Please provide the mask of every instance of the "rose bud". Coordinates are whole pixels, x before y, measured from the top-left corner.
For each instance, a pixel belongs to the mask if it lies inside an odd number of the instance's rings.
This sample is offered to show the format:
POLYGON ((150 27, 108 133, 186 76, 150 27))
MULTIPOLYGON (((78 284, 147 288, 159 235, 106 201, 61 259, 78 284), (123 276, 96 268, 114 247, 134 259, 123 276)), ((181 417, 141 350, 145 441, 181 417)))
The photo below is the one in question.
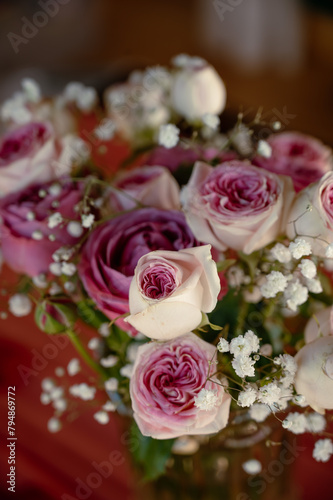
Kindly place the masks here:
POLYGON ((32 122, 11 131, 3 137, 0 146, 0 198, 12 192, 18 191, 26 187, 35 183, 44 183, 56 178, 69 172, 69 165, 60 161, 63 146, 61 140, 56 140, 53 129, 51 124, 47 122, 32 122))
POLYGON ((63 179, 58 183, 52 183, 35 185, 17 193, 12 194, 0 200, 0 216, 2 220, 0 227, 0 233, 2 245, 3 259, 8 265, 18 273, 22 273, 32 276, 47 272, 52 261, 52 255, 56 250, 65 245, 73 245, 79 241, 79 236, 72 236, 69 232, 67 226, 68 220, 79 220, 79 214, 73 209, 82 200, 84 188, 82 183, 74 182, 70 179, 63 179), (50 225, 50 217, 56 212, 59 216, 59 224, 50 225))
POLYGON ((289 216, 289 223, 287 226, 287 236, 292 240, 298 235, 311 244, 313 254, 318 256, 325 257, 326 250, 329 244, 333 243, 333 206, 332 202, 333 196, 333 172, 328 172, 321 180, 302 191, 298 194, 291 208, 289 216))
POLYGON ((225 107, 226 101, 226 90, 222 80, 214 68, 201 58, 190 58, 188 57, 181 66, 176 70, 173 81, 171 91, 171 105, 176 112, 190 122, 198 121, 206 114, 220 114, 225 107))
POLYGON ((318 140, 309 136, 296 132, 283 132, 285 133, 273 134, 266 140, 271 150, 269 157, 257 156, 252 160, 254 164, 265 169, 278 174, 290 176, 293 181, 295 191, 297 192, 305 188, 310 184, 319 180, 324 174, 332 169, 332 153, 331 149, 324 145, 318 140))
POLYGON ((76 320, 76 314, 74 306, 69 299, 54 298, 54 299, 49 298, 44 300, 36 306, 35 313, 35 321, 38 327, 47 334, 56 334, 64 332, 73 326, 76 320))
POLYGON ((115 189, 111 189, 110 194, 110 205, 114 210, 119 211, 131 210, 137 206, 138 202, 146 206, 164 209, 176 209, 180 208, 179 189, 177 182, 166 168, 158 166, 140 167, 121 174, 117 176, 113 183, 115 189))
POLYGON ((216 265, 211 256, 210 245, 176 251, 175 252, 162 250, 149 253, 141 258, 138 262, 129 292, 129 306, 131 315, 125 320, 146 336, 159 340, 167 340, 185 334, 199 326, 202 320, 202 312, 206 313, 210 312, 215 308, 220 288, 220 283, 216 265))
POLYGON ((298 365, 294 384, 298 394, 303 395, 310 406, 316 411, 323 414, 327 410, 333 410, 333 336, 318 338, 318 339, 305 345, 297 354, 295 358, 298 365))
MULTIPOLYGON (((108 318, 113 319, 129 311, 128 296, 130 286, 137 263, 142 256, 154 250, 177 250, 197 246, 198 243, 186 223, 184 215, 180 212, 163 210, 152 208, 145 208, 126 213, 109 220, 91 232, 83 249, 78 266, 78 272, 87 293, 94 301, 98 307, 108 318)), ((129 329, 129 324, 120 320, 116 322, 123 328, 129 329)))
POLYGON ((190 333, 164 343, 152 342, 139 347, 130 383, 130 392, 134 414, 134 418, 142 434, 157 439, 168 439, 188 434, 193 435, 199 435, 216 433, 225 427, 228 421, 231 398, 224 390, 223 386, 207 380, 208 374, 213 374, 215 365, 210 365, 210 360, 214 357, 215 347, 197 337, 194 333, 190 333), (202 390, 209 392, 210 399, 205 405, 198 402, 202 390))
POLYGON ((207 164, 200 162, 196 163, 189 182, 182 190, 181 199, 188 223, 194 233, 200 240, 211 244, 217 249, 223 251, 229 248, 249 254, 269 244, 284 232, 290 207, 294 194, 291 180, 286 177, 281 177, 253 166, 247 162, 237 160, 223 163, 214 168, 207 164))

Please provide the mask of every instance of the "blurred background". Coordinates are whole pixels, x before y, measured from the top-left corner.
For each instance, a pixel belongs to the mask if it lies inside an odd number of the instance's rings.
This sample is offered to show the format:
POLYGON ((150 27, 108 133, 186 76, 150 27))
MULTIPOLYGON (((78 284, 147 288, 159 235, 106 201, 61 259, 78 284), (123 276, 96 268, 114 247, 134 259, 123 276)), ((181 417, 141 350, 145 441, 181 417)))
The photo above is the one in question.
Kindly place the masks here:
POLYGON ((228 93, 228 111, 237 112, 242 105, 244 112, 250 113, 263 106, 264 113, 273 115, 289 129, 297 129, 317 136, 327 143, 333 144, 331 121, 333 106, 333 2, 329 0, 93 0, 0 0, 0 23, 2 38, 0 51, 1 73, 0 99, 4 98, 17 88, 22 75, 36 76, 43 85, 45 93, 59 90, 67 80, 80 79, 101 89, 112 82, 124 79, 131 69, 156 64, 167 64, 172 56, 180 52, 203 56, 215 66, 225 81, 228 93))
MULTIPOLYGON (((79 80, 96 87, 101 92, 110 84, 124 79, 132 69, 158 64, 167 65, 172 56, 182 52, 203 57, 213 64, 224 79, 228 94, 226 115, 235 117, 239 110, 252 117, 261 105, 265 116, 281 121, 282 129, 296 129, 316 136, 328 144, 333 145, 333 0, 42 0, 0 0, 0 26, 2 35, 0 49, 1 76, 0 81, 0 101, 10 96, 18 88, 22 76, 33 76, 40 82, 45 95, 60 91, 68 81, 79 80)), ((121 497, 125 500, 143 496, 129 468, 129 458, 124 444, 122 423, 116 419, 106 430, 92 419, 92 413, 88 411, 56 436, 47 432, 48 409, 39 404, 40 385, 43 378, 53 373, 58 364, 65 365, 74 355, 71 345, 59 351, 55 360, 49 359, 44 369, 30 372, 26 382, 15 368, 22 365, 32 370, 32 362, 50 340, 34 326, 33 321, 15 319, 0 323, 3 360, 0 367, 2 385, 17 385, 18 462, 17 491, 15 498, 19 500, 74 500, 80 498, 103 500, 121 497), (112 450, 120 450, 124 459, 113 475, 90 493, 77 494, 77 478, 84 482, 95 469, 91 463, 104 461, 112 450)), ((295 466, 295 476, 301 500, 312 500, 317 496, 324 500, 331 498, 328 469, 312 460, 311 443, 295 466)), ((0 489, 2 498, 12 498, 3 480, 0 489)), ((1 405, 2 425, 7 405, 6 398, 1 405)), ((7 453, 4 448, 0 452, 0 459, 4 461, 7 453)))

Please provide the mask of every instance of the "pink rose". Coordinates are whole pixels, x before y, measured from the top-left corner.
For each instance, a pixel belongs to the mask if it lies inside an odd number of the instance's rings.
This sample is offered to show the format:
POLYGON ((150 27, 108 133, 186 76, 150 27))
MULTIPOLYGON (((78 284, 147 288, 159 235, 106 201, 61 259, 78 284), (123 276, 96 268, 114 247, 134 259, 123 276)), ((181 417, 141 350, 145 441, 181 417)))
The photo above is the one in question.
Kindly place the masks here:
POLYGON ((289 238, 293 239, 296 235, 302 237, 311 244, 313 254, 324 257, 328 244, 333 243, 333 172, 328 172, 321 180, 298 193, 290 211, 289 218, 290 223, 287 226, 287 234, 289 238))
POLYGON ((294 384, 298 394, 303 395, 310 406, 319 413, 324 413, 326 409, 333 410, 333 336, 325 336, 307 344, 299 351, 295 357, 298 367, 294 384))
POLYGON ((202 320, 202 312, 206 313, 210 312, 215 308, 220 288, 220 282, 216 265, 211 256, 210 245, 176 251, 157 251, 144 255, 138 262, 129 292, 129 307, 131 315, 126 320, 140 332, 151 338, 159 340, 167 340, 184 334, 198 327, 202 320))
POLYGON ((214 368, 208 364, 215 354, 215 348, 192 333, 188 334, 164 343, 153 342, 145 344, 139 348, 130 383, 130 392, 135 419, 142 434, 158 439, 168 439, 187 434, 207 434, 216 433, 226 426, 228 420, 231 398, 224 390, 222 386, 206 380, 208 373, 213 373, 214 368), (199 409, 195 404, 195 399, 203 387, 207 390, 216 391, 216 406, 207 410, 199 409))
POLYGON ((164 209, 179 209, 180 205, 178 183, 166 168, 158 166, 139 167, 121 174, 117 176, 112 185, 119 190, 110 190, 110 205, 114 210, 119 211, 131 210, 137 206, 137 201, 147 206, 164 209))
MULTIPOLYGON (((180 212, 174 211, 159 210, 154 208, 147 208, 129 212, 109 220, 92 231, 83 249, 78 267, 79 275, 88 294, 106 316, 112 319, 129 311, 128 295, 135 268, 140 258, 151 251, 159 249, 168 250, 178 250, 188 248, 199 245, 186 223, 184 215, 180 212)), ((123 321, 118 323, 127 330, 129 325, 123 321)))
POLYGON ((258 166, 277 174, 286 175, 291 177, 293 181, 295 191, 298 192, 319 179, 327 172, 332 170, 332 161, 331 150, 316 139, 297 132, 285 132, 270 136, 267 141, 272 149, 271 157, 267 158, 259 156, 254 158, 253 163, 258 166))
POLYGON ((290 205, 294 195, 291 180, 286 177, 281 177, 253 166, 245 161, 229 161, 215 167, 200 162, 196 163, 188 185, 183 189, 181 198, 188 222, 193 232, 200 240, 211 244, 219 250, 223 251, 229 248, 249 254, 261 248, 275 240, 277 236, 283 233, 285 227, 290 205))
POLYGON ((74 210, 75 205, 83 198, 83 186, 70 180, 65 182, 62 178, 61 183, 52 183, 36 185, 19 192, 9 195, 0 201, 0 215, 2 222, 0 229, 3 257, 5 262, 18 273, 24 273, 30 276, 34 276, 47 271, 52 260, 52 254, 60 247, 64 245, 73 245, 78 242, 78 238, 72 237, 67 230, 67 224, 61 224, 53 228, 48 227, 48 217, 55 212, 59 212, 65 220, 78 220, 78 214, 74 210), (51 234, 55 236, 55 241, 49 239, 51 234), (40 191, 45 192, 45 196, 40 196, 40 191))
POLYGON ((305 342, 309 343, 313 341, 322 336, 333 335, 333 311, 332 307, 327 307, 315 313, 313 317, 308 321, 305 328, 304 333, 305 342))
POLYGON ((60 142, 56 141, 51 124, 46 122, 32 122, 13 130, 3 137, 0 147, 0 198, 12 192, 20 190, 35 183, 40 183, 47 182, 67 172, 67 169, 65 165, 60 166, 58 162, 61 153, 62 147, 60 142))

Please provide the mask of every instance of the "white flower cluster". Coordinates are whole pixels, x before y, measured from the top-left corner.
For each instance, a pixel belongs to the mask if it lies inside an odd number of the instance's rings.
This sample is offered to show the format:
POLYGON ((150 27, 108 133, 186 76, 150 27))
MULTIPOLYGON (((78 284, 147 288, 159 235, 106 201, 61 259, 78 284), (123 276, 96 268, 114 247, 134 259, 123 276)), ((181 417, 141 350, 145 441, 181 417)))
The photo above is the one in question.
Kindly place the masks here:
POLYGON ((63 94, 63 98, 65 103, 74 103, 80 111, 84 112, 88 112, 92 110, 96 105, 98 99, 96 90, 92 87, 86 86, 79 82, 70 82, 65 88, 63 94))
POLYGON ((49 419, 47 426, 49 431, 53 433, 58 432, 61 428, 61 423, 58 417, 67 410, 67 401, 64 397, 64 390, 61 386, 56 386, 54 380, 48 377, 48 378, 43 379, 41 385, 43 392, 41 393, 40 400, 43 405, 53 404, 52 405, 55 411, 55 416, 49 419))
POLYGON ((261 292, 264 298, 272 298, 276 297, 278 293, 283 292, 283 298, 286 305, 291 311, 296 312, 299 306, 305 303, 308 299, 309 291, 317 294, 322 292, 322 286, 319 279, 316 278, 317 274, 317 269, 316 265, 311 258, 303 258, 292 274, 290 272, 292 259, 298 260, 305 256, 311 255, 312 251, 310 243, 299 237, 297 237, 294 241, 290 242, 289 247, 287 247, 281 243, 277 243, 270 251, 270 258, 286 265, 286 275, 279 271, 271 271, 266 277, 266 281, 261 287, 261 292))
POLYGON ((194 405, 201 410, 210 411, 218 404, 219 400, 219 398, 217 394, 217 391, 212 390, 208 390, 203 388, 204 389, 201 389, 198 395, 194 399, 194 405))
POLYGON ((158 139, 158 144, 163 146, 168 149, 172 148, 176 146, 179 140, 179 135, 180 131, 176 125, 170 123, 169 124, 161 125, 159 130, 158 139))
POLYGON ((33 113, 31 109, 31 105, 38 104, 41 100, 41 91, 37 82, 30 78, 24 78, 21 83, 22 90, 14 93, 12 97, 6 100, 2 105, 0 114, 3 121, 12 121, 18 125, 22 125, 33 120, 33 113))
POLYGON ((85 383, 80 383, 82 384, 76 384, 70 387, 69 390, 70 394, 81 399, 86 401, 89 400, 93 400, 95 396, 96 391, 96 387, 89 386, 85 383))
POLYGON ((250 330, 243 335, 240 335, 236 337, 229 342, 222 338, 220 340, 216 348, 221 352, 229 352, 235 357, 232 361, 232 365, 236 373, 239 377, 244 378, 248 376, 252 377, 255 373, 254 365, 256 361, 250 357, 251 354, 257 352, 259 349, 259 338, 250 330))
POLYGON ((322 462, 326 462, 330 459, 333 454, 333 444, 331 439, 321 439, 316 442, 313 452, 313 457, 314 457, 316 461, 322 462))

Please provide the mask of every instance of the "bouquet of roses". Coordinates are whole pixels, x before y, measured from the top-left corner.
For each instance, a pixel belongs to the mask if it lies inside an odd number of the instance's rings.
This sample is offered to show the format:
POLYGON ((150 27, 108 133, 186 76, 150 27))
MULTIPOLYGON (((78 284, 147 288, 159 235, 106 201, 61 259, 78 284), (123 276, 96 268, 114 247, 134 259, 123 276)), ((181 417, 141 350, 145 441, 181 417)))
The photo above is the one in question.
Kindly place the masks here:
MULTIPOLYGON (((308 432, 319 435, 312 455, 319 461, 328 461, 333 454, 333 443, 326 429, 329 412, 333 407, 333 322, 332 317, 333 267, 333 178, 331 150, 316 139, 294 132, 285 132, 277 120, 263 121, 260 110, 249 123, 240 112, 232 128, 225 131, 220 120, 227 99, 224 84, 214 69, 202 58, 179 55, 173 59, 171 68, 155 67, 131 73, 127 82, 108 87, 102 100, 94 89, 75 82, 68 84, 62 94, 50 99, 42 97, 38 84, 29 78, 22 81, 22 89, 2 105, 1 116, 7 130, 0 144, 0 228, 2 261, 17 273, 16 290, 8 289, 0 317, 28 315, 33 309, 37 326, 49 335, 68 335, 80 354, 67 365, 68 383, 66 387, 49 378, 43 380, 41 402, 53 406, 55 414, 48 423, 49 431, 58 432, 80 399, 95 405, 94 418, 101 424, 108 424, 110 411, 134 417, 133 432, 142 439, 160 440, 154 450, 176 449, 183 436, 199 436, 218 433, 232 423, 233 415, 245 412, 254 422, 262 422, 271 415, 293 434, 308 432), (97 372, 92 384, 91 373, 77 383, 71 377, 83 377, 85 363, 97 372), (88 340, 84 322, 95 330, 88 340)), ((56 375, 62 377, 66 370, 59 366, 56 375)))

